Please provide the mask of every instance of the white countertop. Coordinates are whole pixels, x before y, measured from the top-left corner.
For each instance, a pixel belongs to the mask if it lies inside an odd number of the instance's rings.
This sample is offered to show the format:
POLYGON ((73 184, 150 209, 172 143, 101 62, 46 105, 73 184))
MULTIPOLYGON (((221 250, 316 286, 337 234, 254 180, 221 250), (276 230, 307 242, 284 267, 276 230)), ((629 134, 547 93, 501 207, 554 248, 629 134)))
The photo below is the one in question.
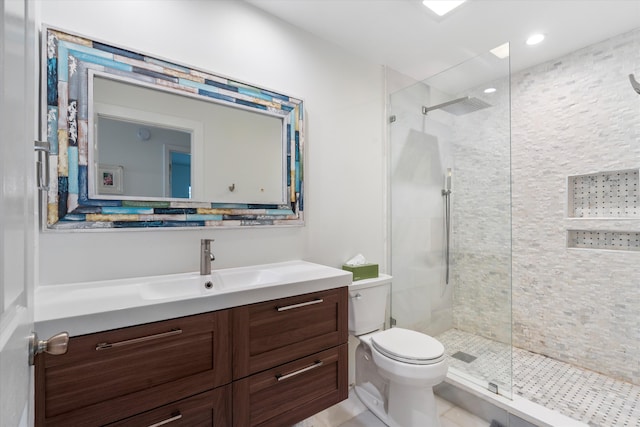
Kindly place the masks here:
POLYGON ((289 261, 280 263, 226 269, 215 271, 209 276, 201 276, 197 273, 192 273, 47 286, 35 290, 35 327, 40 336, 50 336, 65 330, 70 336, 74 336, 207 312, 350 285, 352 281, 352 273, 343 270, 303 261, 289 261), (208 281, 212 282, 212 289, 205 289, 204 283, 208 281), (244 276, 254 283, 243 284, 244 276))

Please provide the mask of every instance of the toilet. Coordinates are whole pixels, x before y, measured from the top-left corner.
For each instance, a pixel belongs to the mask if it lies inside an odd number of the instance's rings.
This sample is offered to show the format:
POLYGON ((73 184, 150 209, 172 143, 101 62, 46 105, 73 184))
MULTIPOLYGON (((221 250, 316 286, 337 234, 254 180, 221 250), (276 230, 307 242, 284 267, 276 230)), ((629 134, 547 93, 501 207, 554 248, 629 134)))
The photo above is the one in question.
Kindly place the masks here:
POLYGON ((433 337, 414 331, 396 327, 384 330, 387 304, 390 292, 391 276, 382 275, 377 278, 358 281, 350 285, 349 332, 359 340, 355 355, 355 393, 365 406, 389 427, 439 427, 440 423, 432 388, 446 379, 447 365, 443 345, 433 337))

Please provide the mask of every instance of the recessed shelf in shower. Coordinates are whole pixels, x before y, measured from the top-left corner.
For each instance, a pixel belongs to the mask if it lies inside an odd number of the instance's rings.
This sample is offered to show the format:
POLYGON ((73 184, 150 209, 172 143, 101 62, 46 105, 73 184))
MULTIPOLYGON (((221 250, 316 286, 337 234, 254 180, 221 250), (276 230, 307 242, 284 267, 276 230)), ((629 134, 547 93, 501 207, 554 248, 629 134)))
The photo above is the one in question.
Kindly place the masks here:
POLYGON ((598 249, 632 251, 640 251, 640 232, 617 231, 589 230, 568 230, 568 248, 598 249))
POLYGON ((586 175, 568 176, 568 216, 575 218, 640 218, 640 197, 639 172, 637 168, 629 170, 624 170, 600 172, 586 175))

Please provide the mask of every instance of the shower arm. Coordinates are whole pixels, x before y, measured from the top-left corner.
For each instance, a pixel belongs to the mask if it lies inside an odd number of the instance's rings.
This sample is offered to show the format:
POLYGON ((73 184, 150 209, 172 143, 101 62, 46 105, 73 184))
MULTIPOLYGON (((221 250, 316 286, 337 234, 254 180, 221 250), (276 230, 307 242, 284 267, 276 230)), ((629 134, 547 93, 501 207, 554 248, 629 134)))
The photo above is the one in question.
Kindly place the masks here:
POLYGON ((437 110, 450 105, 456 104, 463 101, 469 100, 469 96, 465 96, 465 97, 460 98, 449 101, 429 107, 426 106, 422 106, 422 114, 426 115, 430 111, 437 110))

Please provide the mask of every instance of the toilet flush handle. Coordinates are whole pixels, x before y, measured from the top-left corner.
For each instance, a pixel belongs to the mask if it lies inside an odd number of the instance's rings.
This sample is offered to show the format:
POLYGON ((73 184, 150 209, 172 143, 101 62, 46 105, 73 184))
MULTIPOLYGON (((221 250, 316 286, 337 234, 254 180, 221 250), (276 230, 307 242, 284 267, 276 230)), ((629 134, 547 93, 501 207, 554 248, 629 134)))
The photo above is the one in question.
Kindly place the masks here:
POLYGON ((353 299, 360 300, 362 299, 362 295, 360 293, 356 293, 356 294, 350 297, 353 299))

